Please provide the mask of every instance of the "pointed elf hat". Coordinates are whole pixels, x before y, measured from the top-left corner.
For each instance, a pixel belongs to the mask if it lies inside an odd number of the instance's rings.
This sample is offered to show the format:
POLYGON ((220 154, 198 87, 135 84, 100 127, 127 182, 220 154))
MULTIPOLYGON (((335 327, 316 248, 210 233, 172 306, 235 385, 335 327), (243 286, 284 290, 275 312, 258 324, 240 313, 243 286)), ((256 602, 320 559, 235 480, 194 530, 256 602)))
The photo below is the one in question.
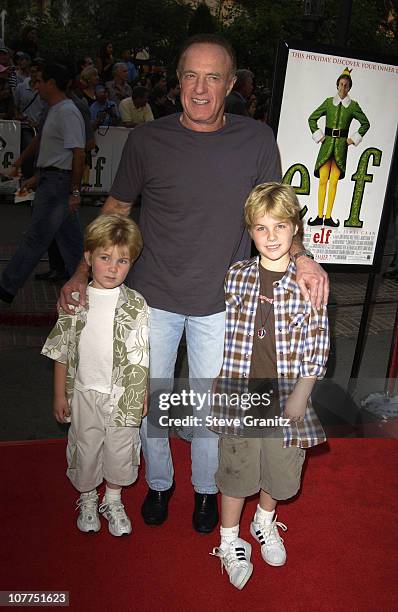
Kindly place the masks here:
POLYGON ((344 77, 350 77, 352 70, 352 69, 350 70, 347 66, 340 75, 339 78, 344 77))

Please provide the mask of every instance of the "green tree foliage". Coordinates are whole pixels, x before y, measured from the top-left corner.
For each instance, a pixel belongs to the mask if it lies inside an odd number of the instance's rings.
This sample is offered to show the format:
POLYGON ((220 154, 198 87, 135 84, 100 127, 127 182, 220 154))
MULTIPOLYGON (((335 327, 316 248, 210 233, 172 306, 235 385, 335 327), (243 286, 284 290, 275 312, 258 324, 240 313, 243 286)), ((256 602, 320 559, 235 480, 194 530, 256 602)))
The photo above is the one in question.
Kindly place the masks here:
POLYGON ((209 8, 205 3, 200 3, 194 12, 190 20, 188 28, 188 35, 191 36, 196 34, 205 33, 214 33, 218 29, 218 25, 216 19, 212 15, 209 8))
MULTIPOLYGON (((205 4, 200 4, 195 10, 183 0, 52 0, 50 9, 44 14, 38 10, 37 3, 32 0, 0 0, 0 8, 7 9, 6 32, 6 42, 16 38, 25 24, 35 22, 38 27, 40 53, 49 58, 64 56, 72 60, 88 53, 95 57, 102 43, 109 40, 113 41, 116 57, 123 48, 150 47, 151 53, 165 64, 174 67, 179 47, 188 34, 217 31, 225 35, 236 49, 239 67, 252 69, 260 82, 268 86, 272 77, 276 49, 280 40, 312 42, 334 45, 336 41, 338 31, 341 27, 340 18, 342 0, 325 0, 324 15, 318 19, 304 18, 304 0, 237 0, 232 4, 219 0, 213 18, 205 4), (229 6, 229 14, 225 16, 225 9, 229 6)), ((398 0, 353 0, 348 47, 375 53, 397 55, 396 22, 387 19, 388 15, 398 14, 398 0)))
POLYGON ((298 0, 280 0, 276 3, 272 0, 247 0, 240 3, 243 10, 232 20, 223 27, 222 32, 232 43, 236 51, 239 68, 250 68, 255 72, 257 79, 266 84, 272 74, 276 50, 280 40, 293 38, 297 40, 302 20, 302 3, 298 0))
MULTIPOLYGON (((338 28, 342 27, 340 16, 342 0, 325 0, 325 9, 322 17, 313 19, 304 17, 304 0, 280 0, 276 3, 272 0, 241 0, 231 11, 231 19, 223 25, 222 32, 232 43, 236 49, 239 67, 249 67, 254 71, 258 80, 267 85, 272 77, 276 51, 279 41, 283 40, 334 45, 336 41, 338 28)), ((395 26, 383 27, 388 14, 392 7, 398 14, 398 1, 360 0, 353 0, 348 48, 379 54, 397 55, 398 49, 395 26)))
POLYGON ((355 0, 353 5, 349 43, 349 46, 358 49, 362 49, 368 52, 380 53, 390 55, 398 55, 398 44, 396 34, 396 22, 388 26, 387 21, 389 10, 394 7, 394 3, 385 2, 381 2, 377 0, 355 0))
POLYGON ((138 48, 149 45, 152 54, 165 63, 172 63, 182 40, 187 36, 189 20, 192 14, 192 8, 181 0, 81 0, 52 0, 50 8, 42 14, 29 0, 3 0, 3 4, 7 11, 7 32, 9 41, 15 37, 15 33, 19 33, 23 24, 32 22, 37 25, 40 54, 47 58, 66 57, 71 60, 76 59, 85 54, 90 54, 95 57, 102 43, 111 40, 114 45, 116 57, 124 48, 138 48))

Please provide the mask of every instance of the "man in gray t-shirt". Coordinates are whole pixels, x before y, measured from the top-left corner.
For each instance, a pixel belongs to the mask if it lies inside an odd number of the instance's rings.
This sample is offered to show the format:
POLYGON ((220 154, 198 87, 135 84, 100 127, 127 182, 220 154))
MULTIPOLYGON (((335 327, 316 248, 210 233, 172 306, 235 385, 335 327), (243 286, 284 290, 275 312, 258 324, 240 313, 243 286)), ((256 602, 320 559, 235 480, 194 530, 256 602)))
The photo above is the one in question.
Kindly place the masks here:
POLYGON ((77 210, 80 200, 80 186, 85 157, 85 137, 84 122, 81 114, 72 101, 67 98, 65 93, 69 78, 66 68, 56 64, 47 64, 37 76, 36 86, 42 99, 48 104, 49 109, 41 134, 37 166, 39 177, 30 224, 16 252, 2 274, 0 282, 0 299, 10 303, 23 285, 55 237, 68 272, 72 274, 81 258, 83 250, 83 240, 77 210))
MULTIPOLYGON (((209 389, 209 382, 218 375, 222 364, 225 320, 223 281, 230 263, 250 255, 250 244, 243 225, 243 205, 250 191, 258 183, 280 179, 277 151, 271 130, 250 119, 224 114, 224 102, 234 83, 235 63, 233 50, 225 40, 213 35, 202 35, 189 40, 181 55, 178 67, 183 113, 163 118, 136 128, 128 138, 111 192, 101 212, 129 215, 133 201, 142 196, 141 226, 145 247, 129 279, 143 294, 150 306, 150 348, 151 404, 148 418, 143 421, 141 435, 149 489, 141 511, 146 524, 159 525, 167 518, 168 501, 173 490, 173 469, 168 437, 156 432, 157 408, 155 399, 158 392, 171 392, 177 349, 184 330, 186 335, 191 391, 202 393, 209 389)), ((196 422, 191 445, 192 481, 195 493, 193 524, 198 532, 210 532, 218 522, 215 475, 218 462, 218 438, 206 430, 206 409, 194 403, 196 422)), ((323 299, 324 274, 316 263, 305 257, 298 259, 299 273, 314 281, 315 301, 323 299)), ((62 308, 77 302, 71 298, 71 291, 79 291, 83 302, 88 270, 82 262, 76 274, 61 292, 62 308)), ((293 249, 293 254, 303 249, 300 241, 293 249)))

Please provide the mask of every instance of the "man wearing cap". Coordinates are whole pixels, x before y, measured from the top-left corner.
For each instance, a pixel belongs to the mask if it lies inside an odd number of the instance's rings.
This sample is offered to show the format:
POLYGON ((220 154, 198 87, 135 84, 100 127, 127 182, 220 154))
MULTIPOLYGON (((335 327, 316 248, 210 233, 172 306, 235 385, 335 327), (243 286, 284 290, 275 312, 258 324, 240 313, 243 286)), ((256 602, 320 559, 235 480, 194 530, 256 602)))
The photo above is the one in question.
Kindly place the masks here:
POLYGON ((309 226, 320 226, 339 227, 339 220, 333 220, 331 216, 336 194, 338 181, 344 178, 346 169, 346 162, 348 147, 353 144, 358 146, 371 125, 368 119, 357 102, 351 99, 348 94, 352 86, 351 72, 347 67, 336 81, 337 93, 334 97, 327 98, 309 117, 308 121, 314 142, 321 144, 314 171, 314 175, 319 178, 318 197, 318 216, 307 221, 309 226), (353 119, 357 120, 361 126, 349 137, 350 125, 353 119), (320 129, 317 122, 322 116, 326 116, 326 122, 325 133, 320 129), (324 205, 328 183, 329 183, 326 213, 324 219, 324 205))

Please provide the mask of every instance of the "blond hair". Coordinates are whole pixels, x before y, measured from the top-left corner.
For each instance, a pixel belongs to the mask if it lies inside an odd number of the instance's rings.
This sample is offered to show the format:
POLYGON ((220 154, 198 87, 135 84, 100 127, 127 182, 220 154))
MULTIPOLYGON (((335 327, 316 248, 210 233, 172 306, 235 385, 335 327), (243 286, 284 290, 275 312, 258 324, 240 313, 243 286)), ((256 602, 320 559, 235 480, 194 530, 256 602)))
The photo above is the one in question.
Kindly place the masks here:
POLYGON ((250 228, 254 223, 257 217, 267 214, 271 215, 277 219, 291 221, 293 225, 301 226, 300 215, 300 208, 297 197, 294 190, 291 186, 273 182, 258 185, 252 191, 246 201, 244 211, 245 220, 246 226, 250 228))
POLYGON ((91 78, 98 75, 98 71, 96 67, 90 65, 82 70, 80 75, 80 79, 84 84, 89 85, 90 83, 91 78))
POLYGON ((135 222, 128 218, 117 214, 104 214, 99 216, 86 227, 84 239, 84 251, 92 253, 96 248, 112 246, 127 247, 132 263, 136 260, 141 251, 143 246, 143 242, 140 230, 135 222))

